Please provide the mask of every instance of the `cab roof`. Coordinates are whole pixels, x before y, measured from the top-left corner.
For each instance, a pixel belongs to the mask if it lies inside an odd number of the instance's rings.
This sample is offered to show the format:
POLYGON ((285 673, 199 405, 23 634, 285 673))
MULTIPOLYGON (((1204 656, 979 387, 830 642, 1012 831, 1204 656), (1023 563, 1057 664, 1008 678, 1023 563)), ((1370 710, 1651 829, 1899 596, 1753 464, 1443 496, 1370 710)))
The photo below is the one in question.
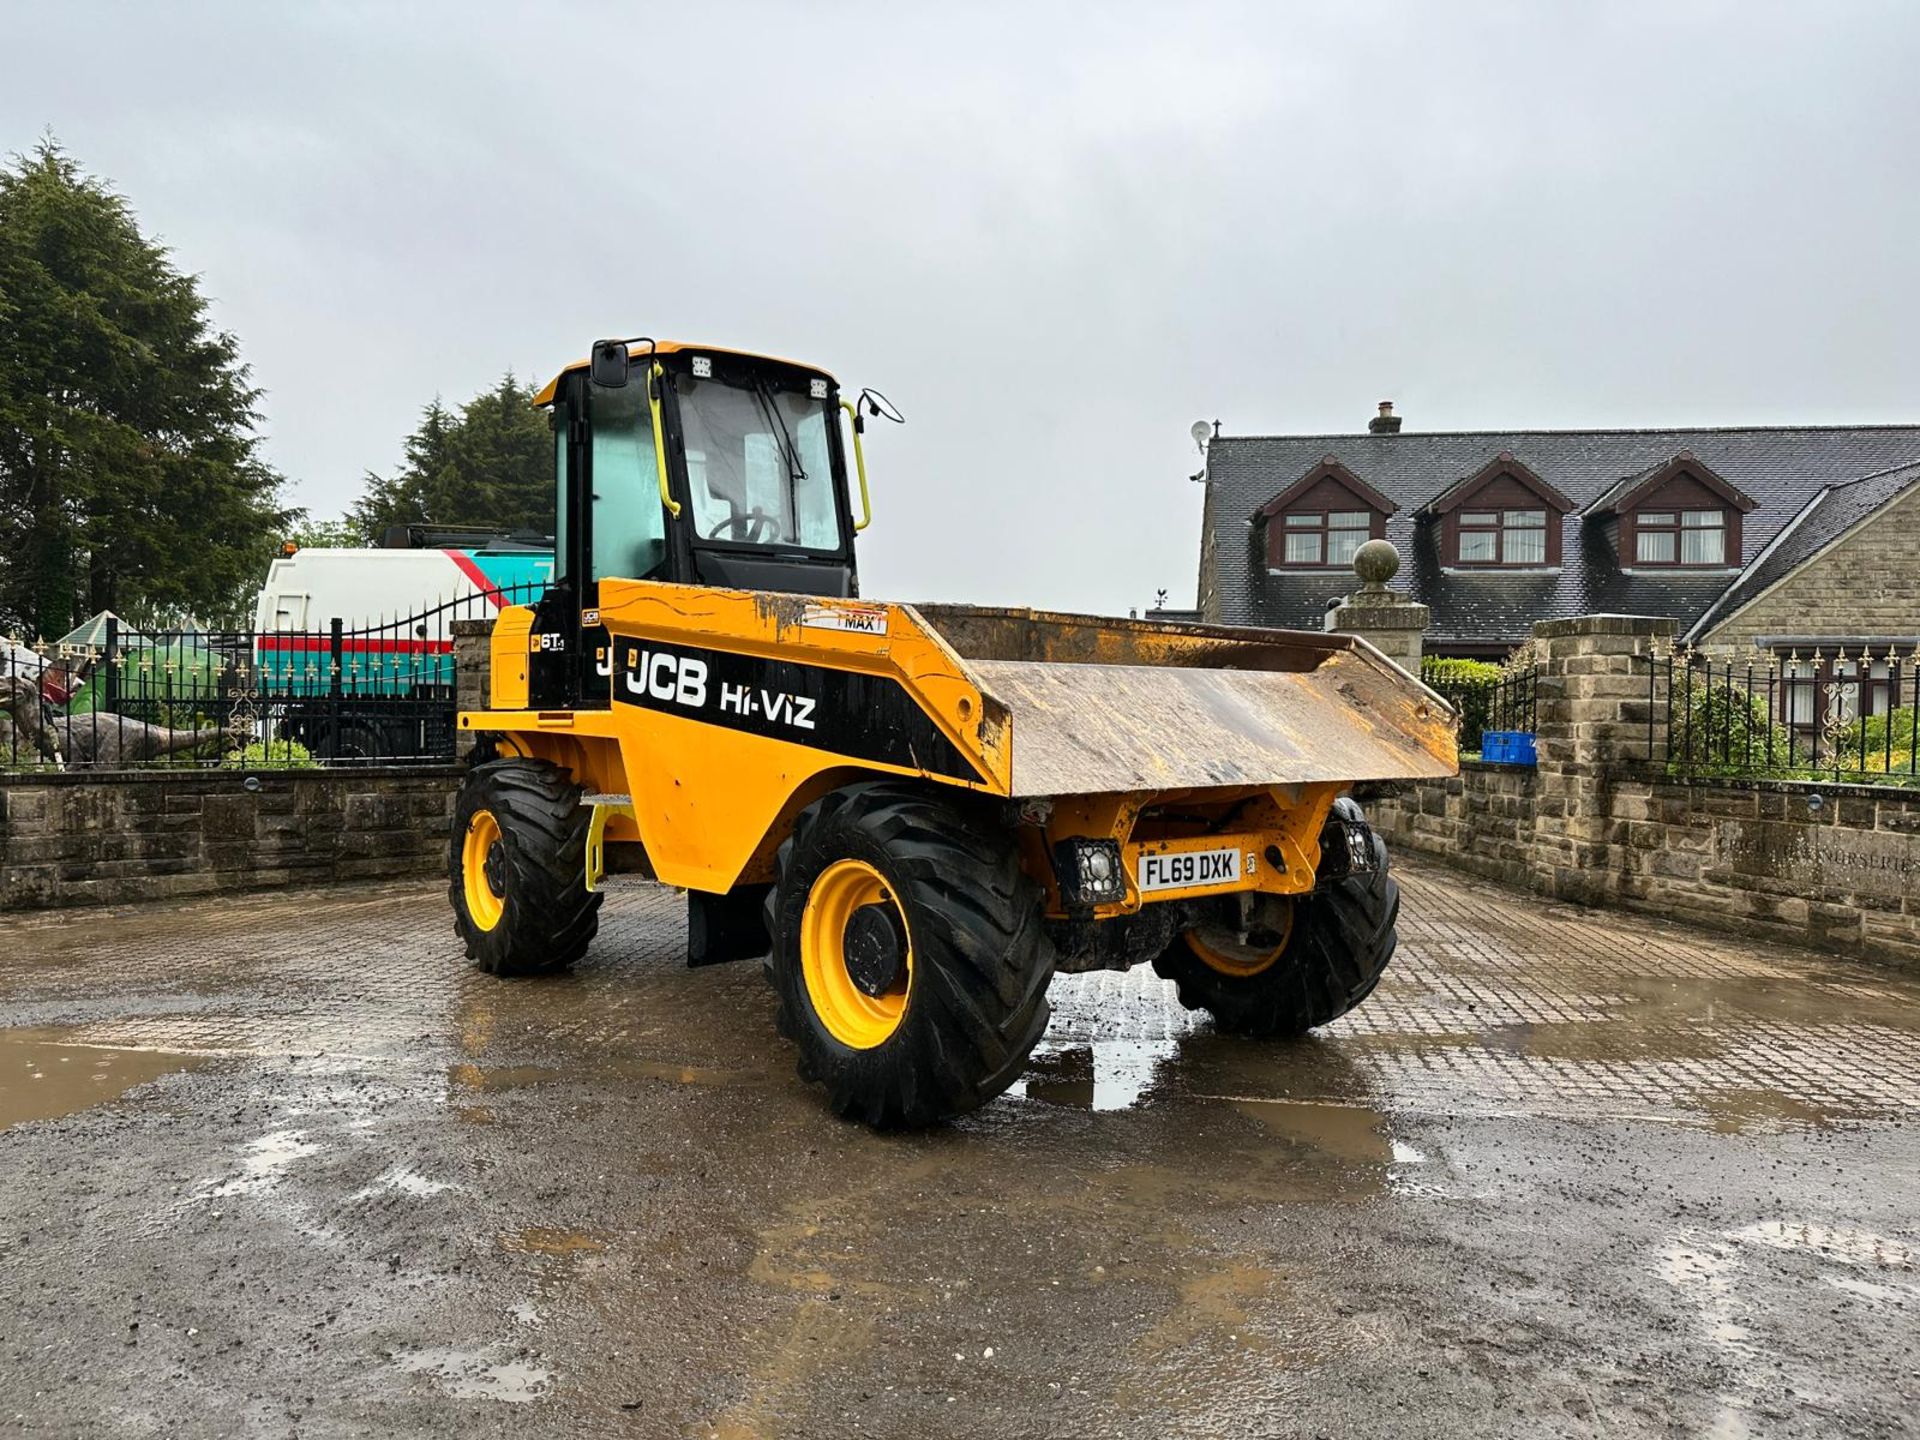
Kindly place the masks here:
MULTIPOLYGON (((773 361, 780 364, 788 365, 833 379, 830 373, 812 365, 775 356, 728 347, 670 340, 654 342, 653 353, 661 355, 688 352, 743 356, 748 358, 773 361)), ((554 402, 560 380, 567 374, 587 369, 591 361, 583 358, 568 365, 542 388, 532 402, 536 408, 549 406, 554 402)))

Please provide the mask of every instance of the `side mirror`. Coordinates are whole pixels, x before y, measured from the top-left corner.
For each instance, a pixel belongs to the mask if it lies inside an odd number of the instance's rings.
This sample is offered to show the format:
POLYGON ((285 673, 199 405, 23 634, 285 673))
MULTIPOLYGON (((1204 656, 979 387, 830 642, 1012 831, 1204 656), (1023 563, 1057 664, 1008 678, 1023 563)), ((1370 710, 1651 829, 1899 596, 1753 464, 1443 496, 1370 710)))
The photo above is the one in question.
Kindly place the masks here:
POLYGON ((590 359, 590 378, 593 385, 602 388, 622 388, 629 380, 629 352, 626 342, 617 340, 600 340, 593 344, 590 359))

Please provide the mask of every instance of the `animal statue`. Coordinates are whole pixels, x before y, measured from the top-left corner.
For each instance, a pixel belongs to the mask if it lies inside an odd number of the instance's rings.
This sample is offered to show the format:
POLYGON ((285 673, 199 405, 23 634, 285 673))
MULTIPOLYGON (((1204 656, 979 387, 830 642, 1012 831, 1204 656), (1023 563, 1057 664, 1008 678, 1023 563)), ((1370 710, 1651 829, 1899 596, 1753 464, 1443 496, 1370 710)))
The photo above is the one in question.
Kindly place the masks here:
POLYGON ((50 723, 70 766, 109 768, 162 758, 226 740, 229 732, 220 727, 177 729, 154 725, 111 712, 96 712, 56 718, 50 723))
POLYGON ((86 663, 47 662, 30 651, 16 649, 0 667, 0 763, 109 768, 156 760, 220 742, 243 747, 251 724, 237 713, 231 731, 224 727, 169 728, 103 710, 62 716, 49 701, 63 702, 80 686, 86 663))
POLYGON ((38 685, 22 674, 0 674, 0 764, 49 764, 59 767, 62 761, 61 738, 51 722, 38 685))

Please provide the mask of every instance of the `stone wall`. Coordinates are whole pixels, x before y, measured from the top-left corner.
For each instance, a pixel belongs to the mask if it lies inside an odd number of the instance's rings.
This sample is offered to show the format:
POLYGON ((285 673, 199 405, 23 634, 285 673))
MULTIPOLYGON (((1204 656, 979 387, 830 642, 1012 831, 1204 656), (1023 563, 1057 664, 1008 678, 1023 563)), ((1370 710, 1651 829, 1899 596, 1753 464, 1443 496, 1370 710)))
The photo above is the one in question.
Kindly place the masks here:
POLYGON ((1730 780, 1675 782, 1619 779, 1607 788, 1603 807, 1608 841, 1576 884, 1561 884, 1556 871, 1540 864, 1534 843, 1539 782, 1531 770, 1468 762, 1457 779, 1423 783, 1369 803, 1369 814, 1391 846, 1435 856, 1458 868, 1551 897, 1648 913, 1712 929, 1920 968, 1920 795, 1890 789, 1730 780))
POLYGON ((1391 846, 1437 855, 1458 867, 1490 879, 1526 887, 1531 884, 1537 773, 1532 767, 1505 766, 1464 760, 1459 777, 1412 786, 1366 803, 1369 817, 1391 846))
POLYGON ((1672 630, 1669 622, 1630 617, 1587 617, 1534 627, 1542 663, 1537 710, 1538 770, 1467 761, 1458 777, 1404 787, 1370 802, 1370 813, 1389 844, 1433 855, 1466 870, 1559 900, 1621 907, 1721 930, 1910 966, 1920 966, 1920 792, 1895 788, 1720 779, 1685 782, 1663 778, 1665 697, 1650 691, 1645 657, 1672 630))
POLYGON ((1665 782, 1620 784, 1612 797, 1613 812, 1625 831, 1611 858, 1615 892, 1629 907, 1700 924, 1908 964, 1920 964, 1920 794, 1882 787, 1819 787, 1771 782, 1718 781, 1691 785, 1665 782))
POLYGON ((139 901, 230 891, 443 874, 453 795, 460 772, 454 767, 288 771, 155 771, 0 777, 0 910, 139 901))
MULTIPOLYGON (((455 620, 450 627, 454 649, 456 686, 455 704, 458 713, 490 709, 490 645, 493 620, 455 620)), ((478 738, 470 729, 456 728, 456 756, 464 761, 478 738)))
POLYGON ((1868 523, 1733 614, 1720 619, 1703 638, 1701 649, 1729 657, 1751 652, 1759 637, 1793 637, 1912 638, 1920 626, 1920 567, 1913 562, 1920 551, 1920 485, 1892 501, 1868 523))

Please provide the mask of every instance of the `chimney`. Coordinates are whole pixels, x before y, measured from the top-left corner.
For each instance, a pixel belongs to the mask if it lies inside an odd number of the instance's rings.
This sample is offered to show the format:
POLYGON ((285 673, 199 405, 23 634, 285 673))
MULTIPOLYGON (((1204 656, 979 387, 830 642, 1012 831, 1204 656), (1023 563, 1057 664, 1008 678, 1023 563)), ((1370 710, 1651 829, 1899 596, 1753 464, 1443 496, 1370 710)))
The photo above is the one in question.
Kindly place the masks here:
POLYGON ((1377 415, 1368 422, 1369 434, 1398 434, 1402 425, 1402 418, 1394 415, 1392 400, 1383 400, 1379 402, 1377 415))

